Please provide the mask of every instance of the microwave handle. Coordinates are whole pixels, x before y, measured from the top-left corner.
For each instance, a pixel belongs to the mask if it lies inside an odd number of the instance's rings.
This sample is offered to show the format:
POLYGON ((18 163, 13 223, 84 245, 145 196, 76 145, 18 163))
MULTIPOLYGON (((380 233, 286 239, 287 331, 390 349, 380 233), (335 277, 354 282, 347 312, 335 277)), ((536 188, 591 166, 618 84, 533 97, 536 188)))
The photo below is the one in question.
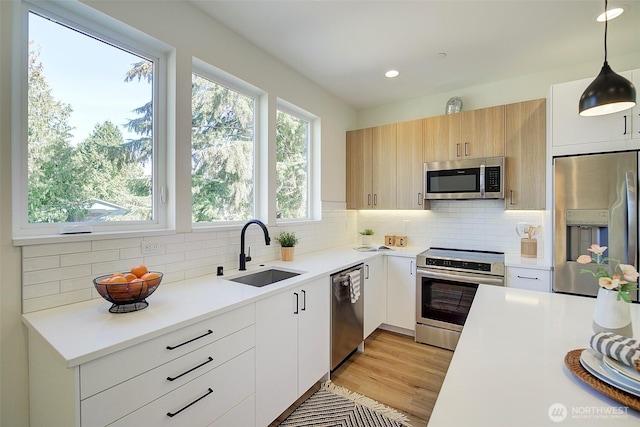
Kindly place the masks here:
POLYGON ((480 196, 484 198, 485 196, 485 165, 483 164, 481 165, 480 166, 480 196))

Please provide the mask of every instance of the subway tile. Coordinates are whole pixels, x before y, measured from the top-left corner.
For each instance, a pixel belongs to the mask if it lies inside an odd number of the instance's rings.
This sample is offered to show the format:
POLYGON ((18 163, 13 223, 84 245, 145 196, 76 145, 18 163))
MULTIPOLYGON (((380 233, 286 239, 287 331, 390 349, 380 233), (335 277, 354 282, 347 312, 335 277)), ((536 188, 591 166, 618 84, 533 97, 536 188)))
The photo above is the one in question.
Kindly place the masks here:
POLYGON ((61 255, 61 266, 63 267, 97 263, 118 260, 119 258, 119 250, 113 249, 114 250, 95 251, 80 255, 79 257, 78 254, 61 255))
POLYGON ((96 240, 92 242, 92 250, 97 251, 115 249, 122 249, 127 248, 140 247, 143 239, 141 238, 125 238, 121 239, 96 240))
POLYGON ((73 242, 69 243, 61 243, 41 245, 24 246, 22 249, 23 257, 26 258, 65 254, 76 253, 85 253, 91 251, 91 242, 73 242))
POLYGON ((66 305, 83 301, 87 301, 91 299, 91 291, 88 289, 79 291, 61 293, 53 295, 37 298, 26 300, 23 301, 23 314, 55 307, 66 305))
POLYGON ((54 282, 50 282, 27 286, 23 286, 23 299, 31 299, 51 295, 60 293, 60 282, 56 281, 54 282))
POLYGON ((43 270, 60 267, 60 256, 56 255, 51 256, 47 256, 31 258, 27 258, 23 259, 22 268, 23 272, 27 272, 39 270, 43 270))

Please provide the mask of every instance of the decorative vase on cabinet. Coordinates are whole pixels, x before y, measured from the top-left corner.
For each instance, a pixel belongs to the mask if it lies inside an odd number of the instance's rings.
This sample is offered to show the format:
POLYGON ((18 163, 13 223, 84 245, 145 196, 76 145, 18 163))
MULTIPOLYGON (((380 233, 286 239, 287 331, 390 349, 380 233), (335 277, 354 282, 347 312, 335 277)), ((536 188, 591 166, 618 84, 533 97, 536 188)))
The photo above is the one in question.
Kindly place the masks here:
POLYGON ((630 311, 630 303, 618 298, 618 290, 609 290, 601 287, 598 292, 594 314, 593 325, 594 332, 610 332, 627 337, 633 337, 633 332, 630 311))

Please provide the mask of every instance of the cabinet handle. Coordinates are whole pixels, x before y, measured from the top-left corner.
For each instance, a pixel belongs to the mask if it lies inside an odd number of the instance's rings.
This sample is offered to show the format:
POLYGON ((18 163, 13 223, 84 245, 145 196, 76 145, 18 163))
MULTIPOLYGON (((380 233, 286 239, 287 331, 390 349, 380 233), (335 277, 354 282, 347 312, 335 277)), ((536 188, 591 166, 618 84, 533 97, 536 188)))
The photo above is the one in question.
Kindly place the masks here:
POLYGON ((171 350, 177 349, 178 348, 182 346, 204 337, 213 333, 213 332, 210 328, 207 332, 201 335, 190 340, 184 342, 175 346, 167 346, 166 349, 171 350))
POLYGON ((369 193, 367 197, 367 206, 371 206, 371 194, 369 193))
POLYGON ((465 142, 464 145, 464 155, 465 157, 469 155, 468 152, 468 147, 469 143, 467 142, 465 142))
POLYGON ((457 143, 456 146, 456 157, 461 157, 460 150, 460 143, 457 143))
POLYGON ((414 262, 412 259, 410 262, 410 275, 413 276, 413 268, 414 262))
POLYGON ((419 192, 418 195, 418 206, 422 206, 423 200, 422 193, 419 192))
POLYGON ((203 399, 212 393, 214 391, 210 388, 208 388, 208 391, 203 395, 190 403, 174 413, 168 412, 166 416, 173 417, 193 405, 199 401, 203 399))
POLYGON ((365 276, 365 280, 369 279, 369 265, 367 264, 365 264, 366 271, 365 276))
POLYGON ((167 380, 172 381, 173 381, 197 369, 215 360, 211 357, 207 357, 209 358, 204 362, 180 374, 174 377, 167 377, 167 380))
POLYGON ((624 130, 623 135, 627 135, 627 115, 625 115, 623 116, 624 120, 624 130))
POLYGON ((296 298, 296 307, 295 309, 294 314, 299 314, 299 294, 294 292, 294 294, 296 298))
POLYGON ((510 205, 511 205, 515 204, 513 202, 513 190, 510 190, 510 205))
POLYGON ((377 206, 377 193, 374 193, 373 198, 373 202, 374 206, 377 206))
POLYGON ((517 275, 517 278, 521 279, 534 280, 540 280, 539 278, 535 277, 530 277, 517 275))
POLYGON ((301 290, 303 297, 303 305, 301 309, 301 311, 306 311, 306 292, 305 290, 301 290))

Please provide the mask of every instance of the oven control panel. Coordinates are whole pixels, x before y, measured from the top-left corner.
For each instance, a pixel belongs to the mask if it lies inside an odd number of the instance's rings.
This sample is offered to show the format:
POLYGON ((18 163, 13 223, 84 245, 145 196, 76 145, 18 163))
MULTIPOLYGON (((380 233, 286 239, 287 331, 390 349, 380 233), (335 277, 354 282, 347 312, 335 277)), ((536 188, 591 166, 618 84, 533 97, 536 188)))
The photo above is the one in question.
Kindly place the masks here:
POLYGON ((476 262, 459 260, 442 259, 434 258, 426 258, 425 260, 427 266, 432 266, 453 268, 474 271, 491 272, 491 263, 476 262))

